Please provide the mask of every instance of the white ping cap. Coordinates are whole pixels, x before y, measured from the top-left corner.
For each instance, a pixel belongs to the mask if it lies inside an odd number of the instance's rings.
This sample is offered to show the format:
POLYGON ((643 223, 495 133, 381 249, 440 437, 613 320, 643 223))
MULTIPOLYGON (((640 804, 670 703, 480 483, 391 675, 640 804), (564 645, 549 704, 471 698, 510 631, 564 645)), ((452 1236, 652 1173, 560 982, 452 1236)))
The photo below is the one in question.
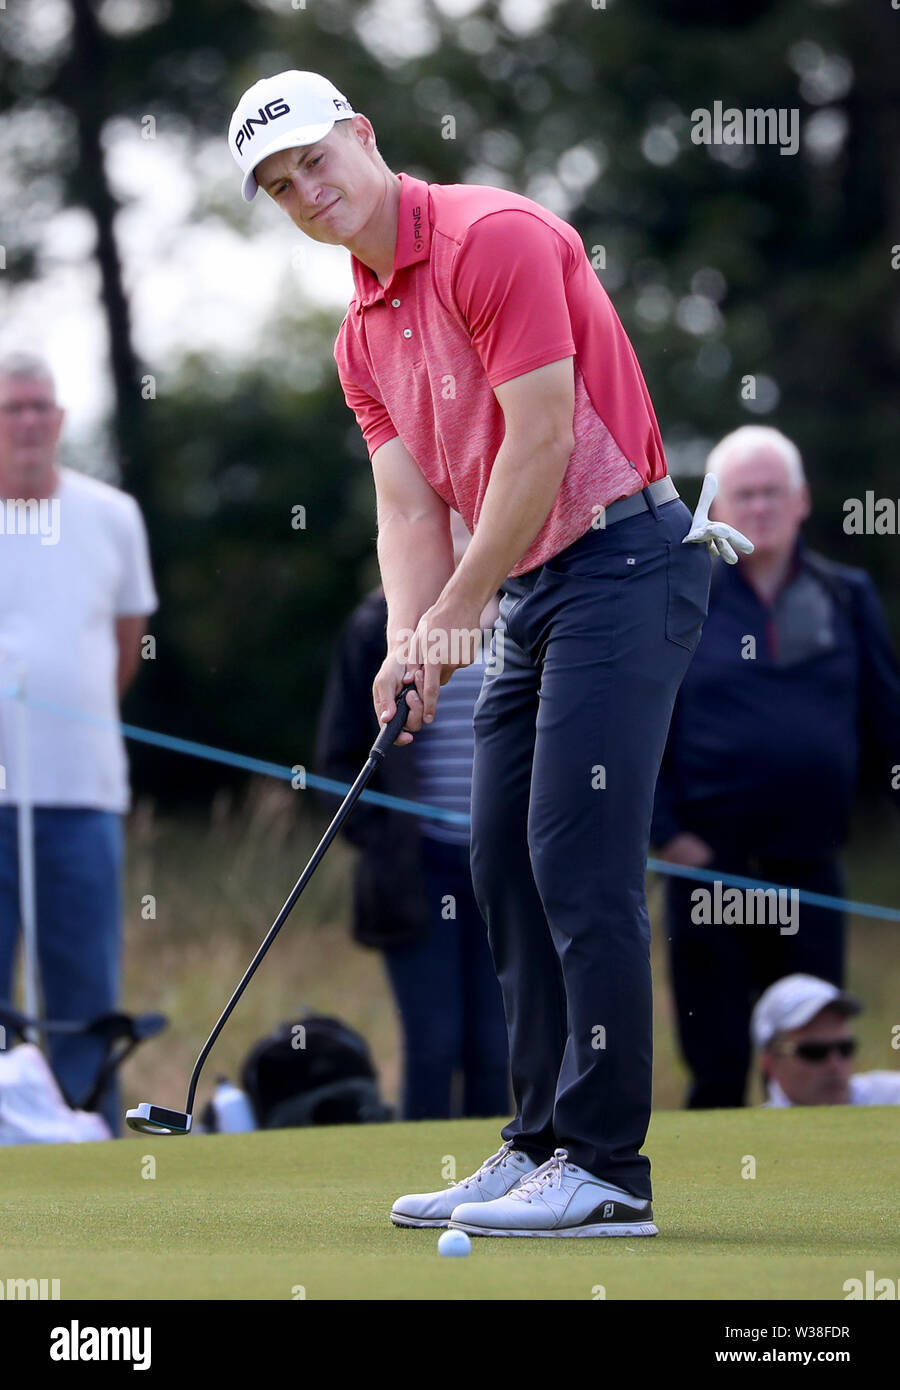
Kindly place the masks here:
POLYGON ((272 154, 298 146, 312 145, 326 136, 337 120, 347 119, 356 114, 348 101, 327 78, 312 72, 291 70, 259 81, 244 92, 233 113, 229 128, 229 147, 243 175, 242 195, 249 203, 259 191, 254 172, 261 161, 272 154))

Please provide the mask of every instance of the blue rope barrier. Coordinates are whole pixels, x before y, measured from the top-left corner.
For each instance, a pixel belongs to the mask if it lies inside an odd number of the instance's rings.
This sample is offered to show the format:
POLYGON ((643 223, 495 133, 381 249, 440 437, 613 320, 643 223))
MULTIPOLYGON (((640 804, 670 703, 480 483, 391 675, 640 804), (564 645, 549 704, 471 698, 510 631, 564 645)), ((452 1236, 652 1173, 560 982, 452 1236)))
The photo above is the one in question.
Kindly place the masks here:
MULTIPOLYGON (((24 702, 27 706, 41 711, 64 716, 95 727, 116 727, 130 740, 159 747, 177 753, 292 782, 297 774, 293 769, 246 755, 231 752, 193 741, 88 714, 56 703, 28 697, 24 702)), ((361 793, 361 799, 393 809, 467 827, 471 819, 465 814, 366 789, 361 793)), ((305 786, 344 796, 349 790, 349 785, 304 771, 305 786)), ((0 698, 10 698, 10 691, 0 691, 0 698)), ((13 688, 12 695, 19 693, 13 688)))
MULTIPOLYGON (((297 775, 294 769, 193 741, 84 713, 56 703, 27 697, 24 702, 29 707, 57 714, 98 727, 117 727, 126 738, 181 754, 292 782, 297 775)), ((900 910, 880 905, 869 904, 805 890, 791 890, 789 886, 715 871, 672 864, 649 856, 646 868, 661 874, 756 890, 797 891, 799 902, 886 921, 900 922, 900 910)), ((470 817, 465 814, 366 789, 360 799, 409 814, 453 824, 470 826, 470 817)), ((344 797, 351 786, 304 770, 304 786, 344 797)), ((17 687, 0 690, 0 699, 22 698, 17 687)))
MULTIPOLYGON (((647 867, 655 871, 673 876, 693 879, 713 883, 717 881, 729 886, 756 889, 781 889, 792 892, 787 885, 781 885, 738 875, 723 873, 719 871, 676 865, 648 857, 647 867)), ((855 915, 900 922, 900 910, 878 905, 867 904, 807 890, 798 890, 798 901, 811 905, 846 911, 855 915)))

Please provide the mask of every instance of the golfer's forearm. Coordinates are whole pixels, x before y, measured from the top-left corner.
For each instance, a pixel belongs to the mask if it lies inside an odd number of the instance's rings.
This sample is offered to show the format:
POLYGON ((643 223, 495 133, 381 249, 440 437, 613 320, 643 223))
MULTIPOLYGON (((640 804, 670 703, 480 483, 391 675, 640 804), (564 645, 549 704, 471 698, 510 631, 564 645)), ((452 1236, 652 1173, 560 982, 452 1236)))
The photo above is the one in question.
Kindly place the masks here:
POLYGON ((497 453, 474 535, 458 567, 447 584, 447 595, 457 595, 480 607, 486 604, 531 544, 547 517, 558 494, 573 447, 572 440, 538 444, 526 449, 506 439, 497 453))
POLYGON ((435 601, 444 588, 454 568, 453 549, 446 517, 432 517, 410 520, 395 516, 379 525, 377 551, 382 583, 388 607, 387 648, 393 650, 399 634, 407 634, 415 630, 422 615, 435 601))

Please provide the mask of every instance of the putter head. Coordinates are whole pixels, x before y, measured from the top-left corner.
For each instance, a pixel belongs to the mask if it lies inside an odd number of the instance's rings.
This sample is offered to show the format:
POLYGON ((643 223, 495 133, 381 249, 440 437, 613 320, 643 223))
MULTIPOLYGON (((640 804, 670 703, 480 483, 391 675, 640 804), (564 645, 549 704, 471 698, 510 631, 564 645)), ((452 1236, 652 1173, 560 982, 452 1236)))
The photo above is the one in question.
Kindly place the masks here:
POLYGON ((147 1134, 178 1135, 190 1133, 193 1118, 189 1113, 177 1111, 147 1103, 141 1103, 139 1106, 126 1112, 126 1122, 131 1129, 147 1134))

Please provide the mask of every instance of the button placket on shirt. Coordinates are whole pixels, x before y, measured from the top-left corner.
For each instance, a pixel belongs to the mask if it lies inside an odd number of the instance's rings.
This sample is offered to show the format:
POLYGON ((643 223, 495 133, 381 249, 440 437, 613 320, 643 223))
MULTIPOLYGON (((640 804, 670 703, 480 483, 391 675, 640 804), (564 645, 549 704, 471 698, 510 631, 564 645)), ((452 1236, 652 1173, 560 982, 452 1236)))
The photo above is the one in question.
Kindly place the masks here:
MULTIPOLYGON (((402 328, 402 336, 409 341, 413 336, 413 330, 408 327, 402 328)), ((390 302, 392 308, 396 309, 400 308, 402 302, 400 298, 396 297, 393 297, 390 302)))

